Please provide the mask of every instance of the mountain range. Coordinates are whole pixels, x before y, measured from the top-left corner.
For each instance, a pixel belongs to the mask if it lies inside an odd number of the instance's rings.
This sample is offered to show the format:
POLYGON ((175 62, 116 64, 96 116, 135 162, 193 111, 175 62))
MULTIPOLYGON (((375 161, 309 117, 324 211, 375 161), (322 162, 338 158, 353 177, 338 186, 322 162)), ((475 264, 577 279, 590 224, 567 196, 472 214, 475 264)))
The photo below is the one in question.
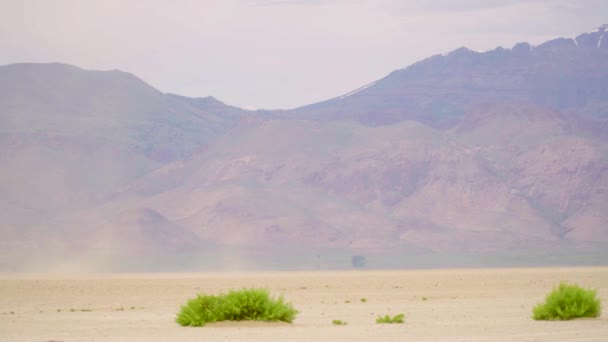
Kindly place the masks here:
POLYGON ((395 267, 564 264, 605 264, 608 240, 608 24, 573 38, 558 38, 536 46, 525 43, 481 53, 463 47, 449 53, 432 56, 342 96, 295 109, 251 111, 229 106, 212 97, 192 98, 162 93, 133 75, 120 71, 91 71, 64 64, 11 64, 0 68, 0 271, 90 270, 140 270, 349 267, 353 254, 367 257, 368 267, 395 267))

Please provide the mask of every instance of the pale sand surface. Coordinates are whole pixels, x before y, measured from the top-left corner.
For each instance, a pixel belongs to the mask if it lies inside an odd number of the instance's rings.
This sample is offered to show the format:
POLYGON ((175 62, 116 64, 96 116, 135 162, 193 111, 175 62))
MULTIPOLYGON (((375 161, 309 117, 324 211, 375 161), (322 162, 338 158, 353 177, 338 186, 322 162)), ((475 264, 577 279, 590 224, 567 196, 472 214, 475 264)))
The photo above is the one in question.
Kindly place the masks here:
POLYGON ((578 283, 583 286, 597 288, 605 307, 608 299, 608 268, 540 268, 536 269, 496 269, 310 272, 221 273, 179 274, 114 274, 69 276, 31 275, 0 275, 0 341, 272 341, 595 341, 608 341, 608 316, 605 312, 600 318, 557 322, 533 321, 530 310, 561 280, 578 283), (173 322, 179 306, 199 292, 214 293, 242 287, 267 287, 274 295, 282 294, 301 312, 293 324, 255 322, 214 324, 199 328, 183 328, 173 322), (402 312, 406 314, 405 324, 377 325, 374 319, 381 314, 396 314, 402 312), (332 326, 332 319, 347 321, 347 326, 332 326))

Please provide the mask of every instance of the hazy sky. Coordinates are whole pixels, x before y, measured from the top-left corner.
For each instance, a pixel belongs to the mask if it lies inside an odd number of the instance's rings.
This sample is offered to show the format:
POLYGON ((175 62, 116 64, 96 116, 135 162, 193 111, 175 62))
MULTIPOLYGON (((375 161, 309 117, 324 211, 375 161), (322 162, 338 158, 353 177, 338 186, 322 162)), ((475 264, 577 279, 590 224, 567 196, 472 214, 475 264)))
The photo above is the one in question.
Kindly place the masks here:
POLYGON ((0 0, 0 65, 19 62, 63 62, 89 69, 119 69, 133 73, 161 91, 190 96, 214 96, 226 103, 243 107, 266 108, 288 108, 307 104, 340 95, 431 55, 466 46, 475 50, 489 50, 497 46, 510 47, 521 40, 536 44, 560 36, 571 37, 608 22, 608 0, 547 1, 523 0, 433 0, 429 1, 385 0, 216 0, 0 0))

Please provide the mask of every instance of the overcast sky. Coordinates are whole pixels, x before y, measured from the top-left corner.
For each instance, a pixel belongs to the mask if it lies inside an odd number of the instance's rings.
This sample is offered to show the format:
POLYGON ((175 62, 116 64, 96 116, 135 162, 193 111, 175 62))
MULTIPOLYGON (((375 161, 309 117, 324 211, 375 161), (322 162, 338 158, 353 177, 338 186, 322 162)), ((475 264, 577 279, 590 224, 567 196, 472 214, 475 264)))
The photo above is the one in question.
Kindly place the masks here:
POLYGON ((119 69, 133 73, 161 91, 196 97, 213 96, 229 104, 252 108, 291 108, 338 96, 431 55, 466 46, 474 50, 486 50, 501 46, 509 48, 517 42, 526 41, 535 44, 560 36, 571 37, 608 22, 608 0, 547 1, 529 0, 436 0, 429 1, 367 0, 129 0, 0 0, 0 65, 21 62, 64 62, 88 69, 119 69))

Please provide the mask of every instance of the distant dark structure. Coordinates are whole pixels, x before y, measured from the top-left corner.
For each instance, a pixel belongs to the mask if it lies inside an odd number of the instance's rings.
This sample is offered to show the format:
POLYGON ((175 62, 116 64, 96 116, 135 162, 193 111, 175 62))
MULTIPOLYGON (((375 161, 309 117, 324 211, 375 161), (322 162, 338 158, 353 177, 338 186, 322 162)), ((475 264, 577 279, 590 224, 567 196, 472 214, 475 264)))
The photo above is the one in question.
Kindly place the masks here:
POLYGON ((366 263, 366 256, 356 255, 351 257, 351 263, 354 268, 359 269, 365 267, 366 263))

